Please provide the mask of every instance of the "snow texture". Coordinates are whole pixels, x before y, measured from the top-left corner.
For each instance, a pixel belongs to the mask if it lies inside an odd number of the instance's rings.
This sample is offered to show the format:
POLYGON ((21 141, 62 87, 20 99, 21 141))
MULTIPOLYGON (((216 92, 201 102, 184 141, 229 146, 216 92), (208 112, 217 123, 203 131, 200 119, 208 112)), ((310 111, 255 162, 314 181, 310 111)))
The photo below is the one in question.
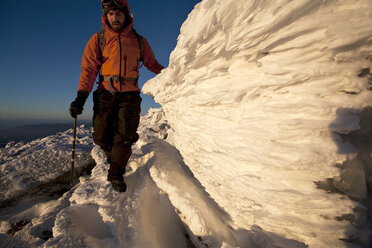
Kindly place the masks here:
MULTIPOLYGON (((40 185, 48 183, 55 180, 63 180, 62 175, 66 173, 65 178, 68 178, 71 165, 71 154, 72 130, 61 132, 51 136, 26 143, 22 142, 17 143, 13 142, 9 142, 5 148, 0 148, 0 207, 18 198, 23 195, 40 190, 40 185)), ((89 137, 92 133, 92 129, 86 129, 84 125, 80 125, 77 129, 76 153, 75 162, 77 165, 76 170, 78 171, 89 164, 94 162, 90 155, 93 143, 89 137)))
MULTIPOLYGON (((368 0, 348 1, 312 1, 308 0, 290 1, 250 1, 242 0, 226 1, 204 0, 196 6, 182 26, 177 45, 171 54, 169 67, 144 85, 143 92, 153 96, 156 102, 160 103, 174 132, 174 142, 192 172, 211 197, 230 216, 233 229, 243 228, 249 230, 256 225, 264 230, 303 242, 312 247, 349 247, 343 240, 366 244, 371 237, 370 231, 360 231, 352 221, 348 221, 341 216, 352 216, 360 222, 366 222, 366 208, 354 199, 366 203, 368 181, 371 189, 371 152, 365 154, 367 163, 352 163, 360 150, 342 137, 360 128, 361 115, 367 106, 371 106, 372 24, 372 2, 368 0), (316 186, 326 186, 326 180, 330 181, 329 187, 348 194, 353 200, 340 194, 330 194, 316 186), (361 209, 363 213, 354 212, 361 209)), ((221 240, 228 240, 228 236, 221 236, 221 240)))
MULTIPOLYGON (((288 239, 276 234, 267 232, 256 226, 249 230, 231 228, 229 215, 221 209, 199 183, 185 164, 179 152, 172 144, 174 130, 170 128, 161 109, 151 109, 147 116, 142 117, 139 130, 141 139, 135 144, 125 179, 129 187, 126 193, 116 193, 106 179, 108 166, 104 153, 98 146, 94 146, 91 152, 96 164, 90 176, 83 176, 75 186, 61 196, 36 195, 23 198, 14 205, 2 209, 0 216, 1 247, 11 247, 15 245, 21 247, 150 247, 158 248, 175 247, 252 247, 307 247, 300 242, 288 239)), ((85 138, 89 144, 92 138, 87 130, 85 138)), ((45 139, 53 140, 53 136, 45 139)), ((29 152, 35 151, 31 148, 29 152)))

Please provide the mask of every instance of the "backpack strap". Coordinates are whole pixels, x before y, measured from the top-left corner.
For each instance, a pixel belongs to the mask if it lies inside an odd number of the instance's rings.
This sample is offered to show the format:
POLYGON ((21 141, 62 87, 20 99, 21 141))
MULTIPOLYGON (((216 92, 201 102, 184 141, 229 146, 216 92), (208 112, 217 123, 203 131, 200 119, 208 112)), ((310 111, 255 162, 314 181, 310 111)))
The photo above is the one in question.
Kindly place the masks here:
POLYGON ((100 59, 102 62, 102 54, 104 49, 105 41, 104 37, 105 33, 106 30, 104 25, 103 24, 100 30, 97 34, 98 34, 98 40, 100 55, 100 59))

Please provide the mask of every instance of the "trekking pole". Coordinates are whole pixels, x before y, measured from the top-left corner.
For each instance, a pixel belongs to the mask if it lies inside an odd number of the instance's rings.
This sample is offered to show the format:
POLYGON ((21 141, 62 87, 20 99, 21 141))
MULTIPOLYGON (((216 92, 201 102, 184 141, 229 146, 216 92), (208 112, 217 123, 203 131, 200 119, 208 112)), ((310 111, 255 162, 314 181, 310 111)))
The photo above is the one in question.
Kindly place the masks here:
POLYGON ((71 162, 71 166, 70 183, 71 188, 72 186, 74 175, 74 170, 75 154, 75 149, 76 137, 77 121, 77 117, 74 118, 73 135, 72 152, 71 162))

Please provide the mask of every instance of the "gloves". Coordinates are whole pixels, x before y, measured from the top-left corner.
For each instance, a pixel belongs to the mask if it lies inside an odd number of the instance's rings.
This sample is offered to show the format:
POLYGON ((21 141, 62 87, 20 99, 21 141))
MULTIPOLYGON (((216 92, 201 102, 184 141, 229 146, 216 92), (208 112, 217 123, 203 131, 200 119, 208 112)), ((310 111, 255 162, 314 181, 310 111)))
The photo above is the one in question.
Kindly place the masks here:
POLYGON ((72 118, 76 118, 78 114, 79 115, 82 114, 83 110, 83 107, 87 98, 89 94, 88 92, 84 91, 78 91, 78 93, 76 99, 71 103, 69 111, 72 118))

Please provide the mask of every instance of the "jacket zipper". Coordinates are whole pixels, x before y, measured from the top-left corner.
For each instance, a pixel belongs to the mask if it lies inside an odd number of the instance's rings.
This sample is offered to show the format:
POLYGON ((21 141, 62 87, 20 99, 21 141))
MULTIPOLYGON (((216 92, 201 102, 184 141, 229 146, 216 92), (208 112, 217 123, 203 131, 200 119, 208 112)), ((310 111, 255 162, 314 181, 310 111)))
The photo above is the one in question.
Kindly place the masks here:
POLYGON ((127 61, 127 57, 125 55, 124 60, 124 78, 126 75, 127 61))
POLYGON ((119 78, 120 88, 120 92, 122 92, 122 85, 120 77, 121 77, 121 73, 122 61, 122 49, 120 37, 120 33, 118 36, 119 46, 119 62, 120 60, 119 64, 120 68, 119 66, 119 78))

